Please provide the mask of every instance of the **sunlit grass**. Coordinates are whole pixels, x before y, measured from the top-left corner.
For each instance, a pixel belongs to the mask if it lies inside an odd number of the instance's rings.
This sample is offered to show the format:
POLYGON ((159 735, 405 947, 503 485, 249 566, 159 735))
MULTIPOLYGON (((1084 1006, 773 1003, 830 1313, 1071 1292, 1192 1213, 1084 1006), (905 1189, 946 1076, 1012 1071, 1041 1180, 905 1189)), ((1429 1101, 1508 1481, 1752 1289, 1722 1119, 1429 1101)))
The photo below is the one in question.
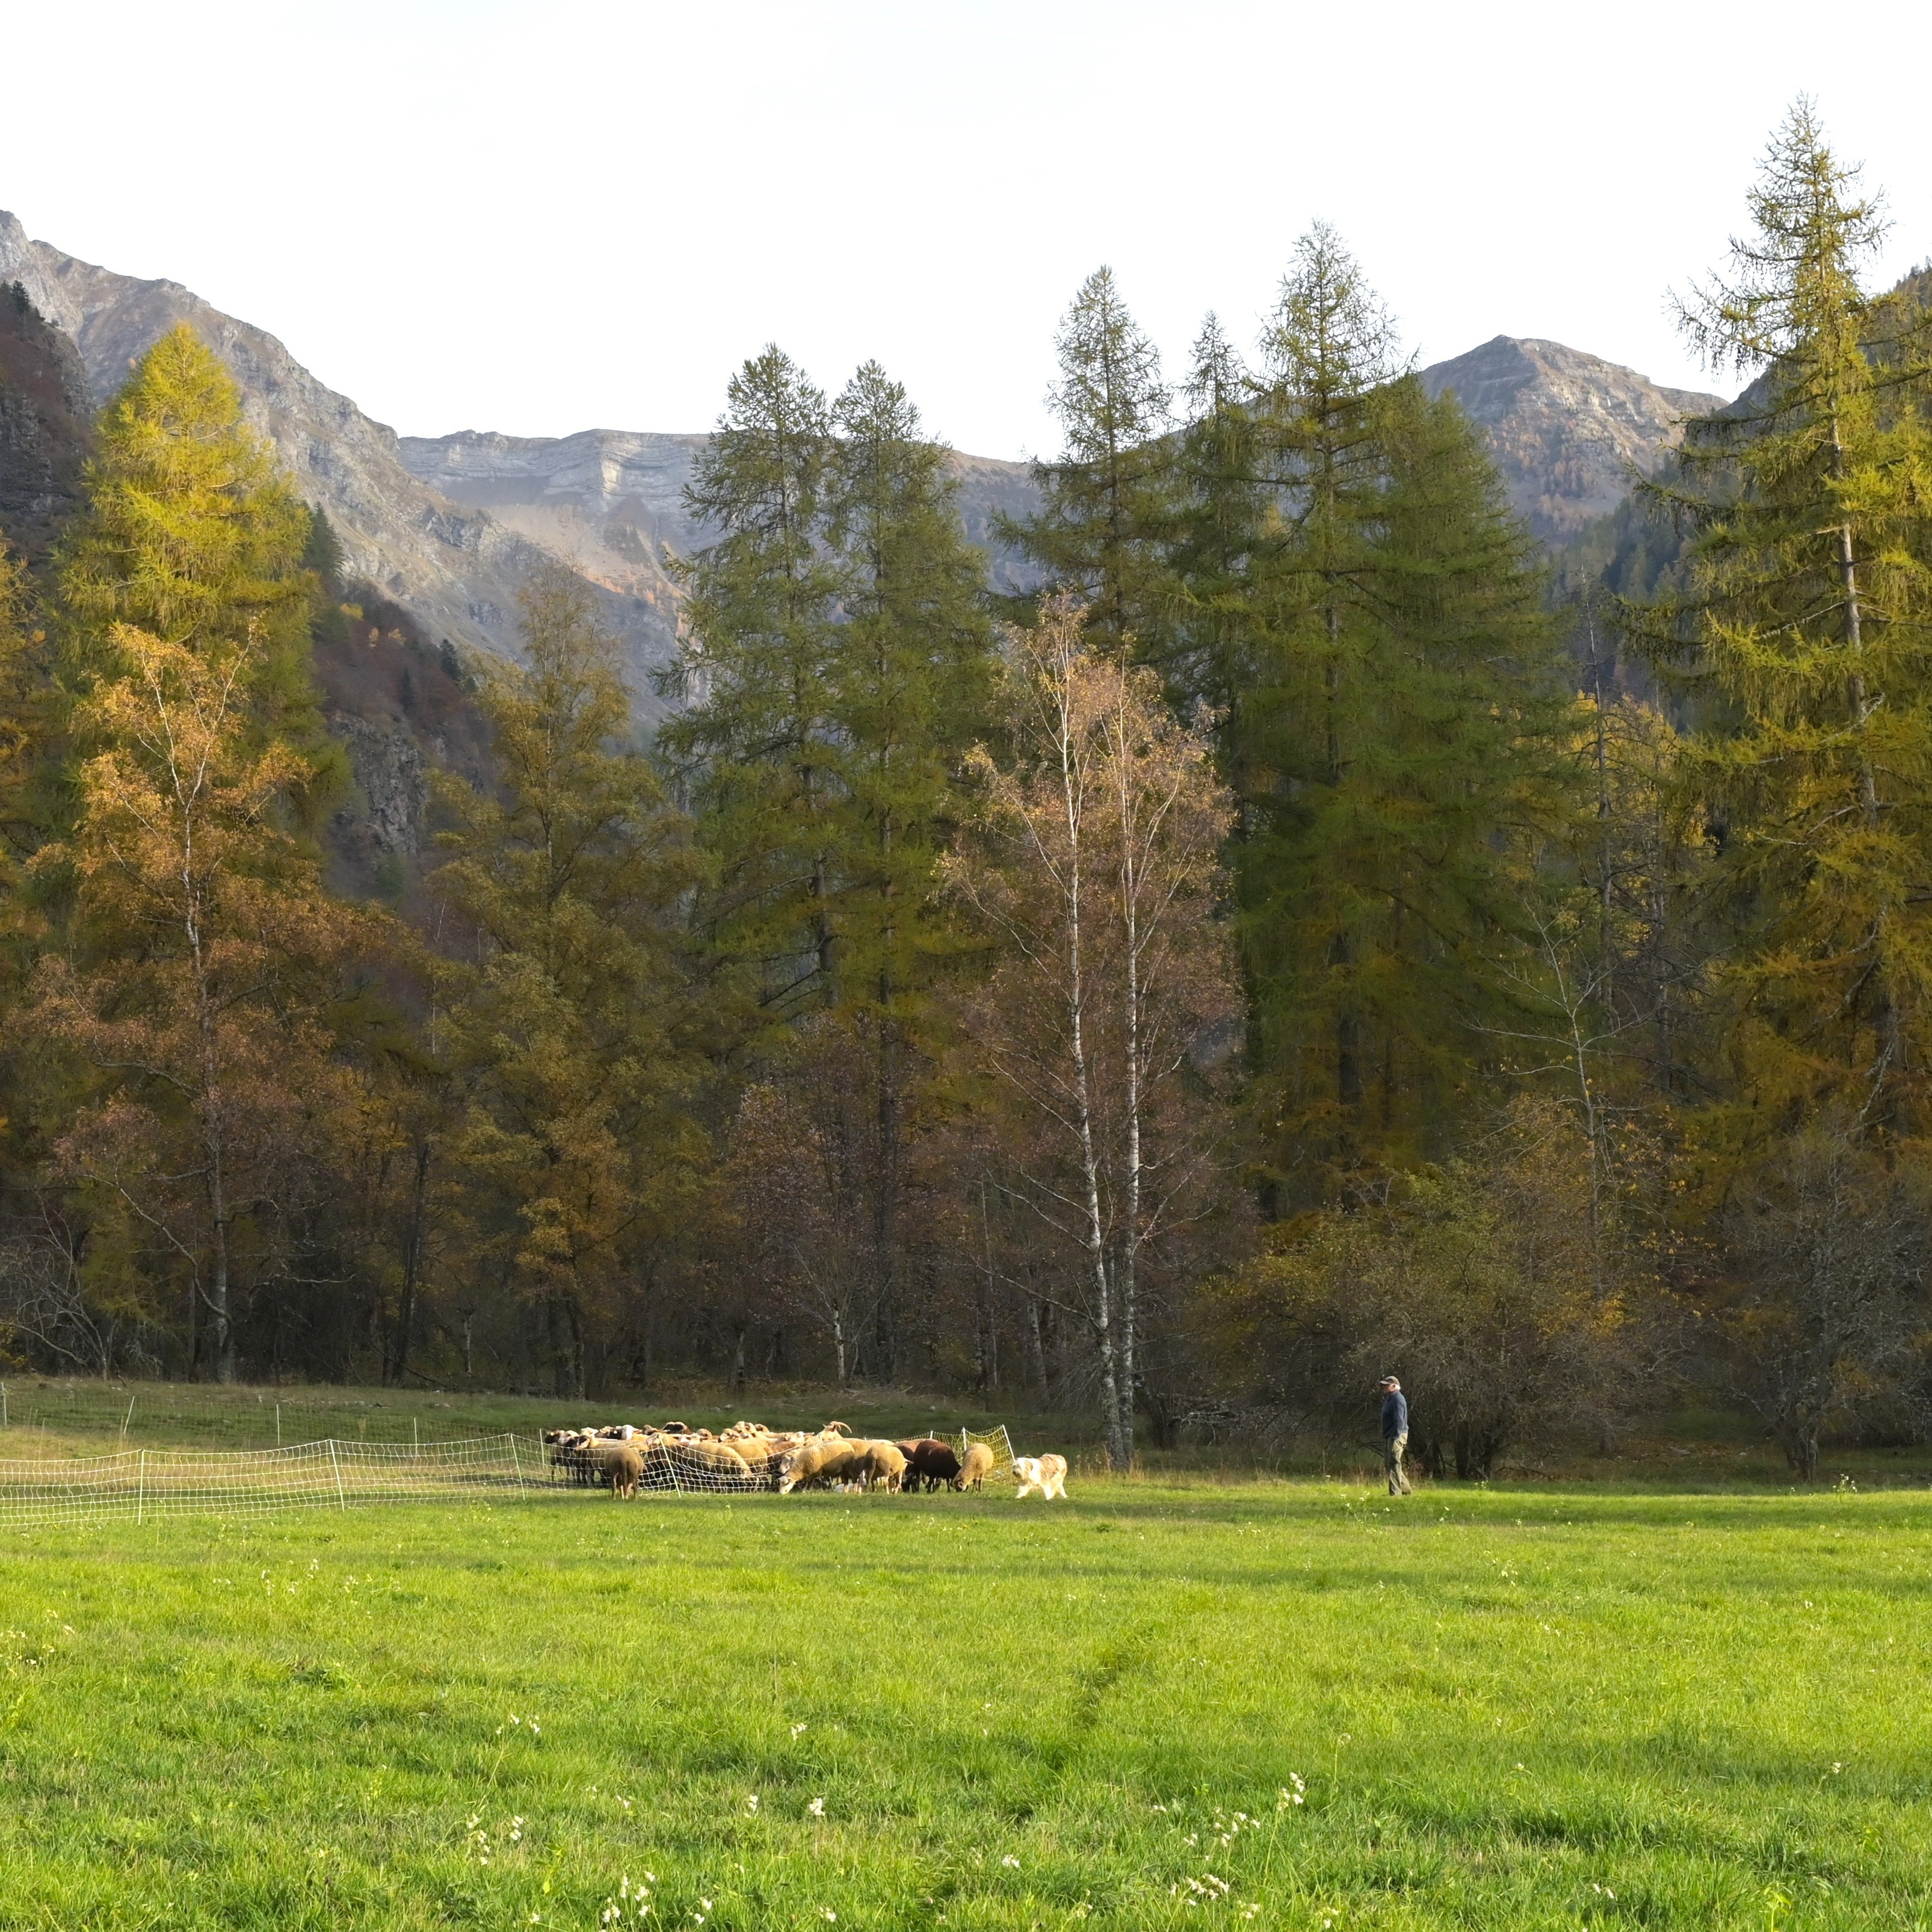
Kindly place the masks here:
POLYGON ((1430 1490, 1400 1507, 1354 1485, 1084 1482, 1067 1506, 956 1498, 551 1498, 490 1509, 407 1508, 11 1536, 0 1554, 0 1925, 58 1928, 598 1925, 612 1910, 649 1925, 778 1928, 1293 1926, 1912 1926, 1932 1913, 1932 1636, 1923 1495, 1733 1496, 1430 1490))

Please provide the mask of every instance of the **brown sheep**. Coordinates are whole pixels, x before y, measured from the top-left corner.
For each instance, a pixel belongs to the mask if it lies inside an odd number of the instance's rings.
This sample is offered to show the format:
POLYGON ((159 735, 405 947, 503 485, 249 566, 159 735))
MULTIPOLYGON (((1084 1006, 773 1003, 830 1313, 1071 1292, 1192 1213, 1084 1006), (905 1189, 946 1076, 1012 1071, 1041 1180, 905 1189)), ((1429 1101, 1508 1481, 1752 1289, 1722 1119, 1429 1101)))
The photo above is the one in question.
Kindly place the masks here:
POLYGON ((985 1444, 975 1444, 969 1447, 952 1484, 957 1490, 981 1490, 985 1478, 992 1472, 995 1462, 993 1450, 985 1444))
POLYGON ((915 1442, 908 1456, 912 1472, 909 1487, 922 1485, 928 1491, 938 1488, 940 1484, 956 1481, 961 1468, 957 1455, 950 1444, 937 1438, 926 1438, 915 1442))
POLYGON ((878 1487, 892 1492, 901 1488, 908 1472, 907 1460, 896 1444, 877 1441, 868 1444, 865 1454, 859 1459, 858 1478, 866 1488, 878 1487))
POLYGON ((750 1473, 743 1459, 731 1446, 716 1441, 686 1438, 676 1447, 682 1469, 696 1474, 706 1474, 722 1479, 725 1486, 749 1486, 750 1473))
POLYGON ((610 1484, 613 1498, 634 1499, 644 1472, 644 1459, 639 1449, 627 1441, 619 1444, 615 1452, 605 1458, 605 1469, 610 1484))
POLYGON ((855 1445, 843 1442, 808 1443, 790 1456, 778 1486, 782 1494, 801 1488, 824 1486, 833 1481, 849 1480, 860 1453, 855 1445))

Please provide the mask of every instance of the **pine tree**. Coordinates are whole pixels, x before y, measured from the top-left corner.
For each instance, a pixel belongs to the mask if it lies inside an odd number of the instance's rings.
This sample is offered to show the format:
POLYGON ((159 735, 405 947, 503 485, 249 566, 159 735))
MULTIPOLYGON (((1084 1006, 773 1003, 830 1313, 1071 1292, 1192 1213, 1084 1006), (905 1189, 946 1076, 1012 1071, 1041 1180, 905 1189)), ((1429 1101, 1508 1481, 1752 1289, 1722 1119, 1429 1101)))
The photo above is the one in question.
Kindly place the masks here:
POLYGON ((1562 717, 1562 694, 1528 539, 1508 514, 1494 472, 1453 401, 1430 402, 1398 359, 1392 328, 1333 232, 1318 227, 1302 242, 1264 340, 1269 362, 1256 432, 1274 497, 1250 569, 1254 674, 1229 758, 1244 788, 1237 859, 1248 969, 1256 1006, 1258 1094, 1267 1156, 1278 1177, 1310 1165, 1335 1172, 1421 1156, 1483 1054, 1472 1025, 1484 1001, 1487 950, 1512 926, 1525 886, 1512 839, 1532 819, 1562 717))
POLYGON ((44 938, 42 919, 32 901, 26 864, 46 834, 52 728, 47 644, 26 574, 0 532, 0 1162, 17 1151, 20 1084, 23 1050, 30 1050, 17 1020, 17 1006, 44 938))
POLYGON ((838 574, 840 622, 828 636, 827 706, 840 742, 837 909, 844 1002, 874 1002, 886 1012, 927 976, 921 958, 944 943, 928 901, 938 842, 952 817, 956 771, 970 745, 984 735, 992 708, 994 634, 983 605, 984 559, 964 538, 944 447, 922 436, 917 410, 875 363, 863 365, 838 398, 825 506, 825 540, 838 574))
POLYGON ((1043 506, 1031 519, 1002 521, 1002 532, 1046 572, 1048 587, 1078 596, 1089 611, 1090 632, 1098 644, 1121 649, 1131 640, 1143 658, 1160 662, 1172 593, 1163 554, 1172 514, 1173 450, 1169 439, 1171 397, 1156 346, 1132 320, 1109 268, 1102 266, 1086 279, 1063 320, 1054 342, 1060 375, 1048 398, 1064 431, 1064 449, 1056 460, 1034 466, 1043 506))
POLYGON ((652 764, 627 744, 630 716, 615 643, 598 626, 593 602, 580 580, 560 570, 535 579, 522 604, 527 667, 493 667, 478 700, 493 730, 497 782, 486 792, 448 778, 438 788, 456 823, 442 842, 450 856, 430 882, 474 937, 446 968, 446 1052, 470 1096, 448 1158, 460 1179, 475 1263, 500 1274, 539 1323, 557 1394, 584 1394, 590 1335, 616 1307, 641 1244, 662 1231, 704 1153, 686 1102, 697 1078, 691 1004, 676 935, 679 903, 696 878, 681 815, 668 808, 652 764))
POLYGON ((1714 364, 1757 376, 1739 405, 1688 424, 1677 482, 1652 485, 1650 496, 1691 530, 1688 594, 1628 612, 1656 662, 1692 696, 1702 722, 1684 750, 1686 778, 1720 830, 1720 874, 1738 932, 1733 1044, 1743 1120, 1790 1126, 1816 1106, 1848 1107, 1868 1129, 1922 1133, 1932 1117, 1932 446, 1925 418, 1932 373, 1924 330, 1910 311, 1867 296, 1858 274, 1884 230, 1879 209, 1834 156, 1808 103, 1800 100, 1772 142, 1750 200, 1754 233, 1732 244, 1732 272, 1682 307, 1685 332, 1714 364))
POLYGON ((1241 711, 1253 674, 1251 567, 1270 501, 1262 467, 1254 380, 1211 313, 1194 345, 1192 368, 1186 389, 1186 424, 1180 440, 1168 564, 1174 582, 1172 624, 1163 668, 1171 698, 1184 712, 1203 704, 1220 718, 1223 756, 1242 740, 1241 711))
POLYGON ((743 1030, 746 1042, 766 1055, 821 1052, 866 1070, 870 1118, 844 1138, 857 1192, 872 1202, 871 1305, 880 1312, 877 1344, 890 1352, 908 1100, 925 1053, 925 1001, 949 940, 930 902, 937 855, 949 826, 956 770, 986 723, 994 645, 982 604, 984 561, 963 538, 946 450, 926 437, 905 392, 874 364, 859 370, 833 407, 775 350, 746 368, 693 486, 691 504, 725 535, 686 566, 692 591, 684 673, 694 702, 666 727, 662 741, 686 769, 700 842, 714 857, 718 880, 702 914, 716 958, 753 970, 761 1013, 743 1030))
POLYGON ((312 1198, 352 1100, 334 1052, 330 1009, 350 963, 380 950, 380 923, 328 900, 314 859, 276 824, 283 803, 311 770, 285 742, 262 740, 248 699, 262 682, 255 632, 232 639, 209 624, 190 644, 116 622, 92 656, 92 688, 76 708, 76 735, 93 749, 77 770, 76 822, 70 839, 36 854, 37 866, 70 868, 75 884, 70 954, 43 962, 34 1023, 92 1072, 87 1092, 57 1148, 59 1168, 119 1235, 123 1261, 145 1253, 186 1293, 189 1355, 224 1383, 236 1378, 242 1299, 287 1270, 302 1204, 312 1198))
POLYGON ((86 477, 87 504, 56 553, 59 600, 64 616, 64 678, 81 691, 98 672, 114 625, 128 625, 171 646, 234 652, 249 638, 248 707, 264 744, 272 738, 298 748, 312 769, 301 790, 309 794, 338 783, 343 765, 321 725, 308 642, 316 582, 302 563, 310 532, 310 512, 277 474, 271 450, 244 423, 239 392, 218 360, 184 323, 154 344, 102 416, 86 477))
POLYGON ((969 746, 984 735, 992 707, 994 638, 983 604, 984 560, 963 536, 944 448, 922 436, 917 410, 875 362, 858 370, 838 399, 826 502, 825 538, 838 569, 842 623, 832 632, 827 684, 842 752, 835 821, 836 879, 833 897, 839 962, 835 1007, 866 1039, 875 1084, 875 1173, 872 1186, 878 1307, 889 1324, 896 1311, 907 1102, 927 1040, 926 1002, 937 962, 950 950, 948 928, 932 902, 935 864, 955 813, 956 778, 969 746))
POLYGON ((46 750, 50 724, 46 701, 48 664, 45 632, 39 622, 26 571, 8 548, 4 532, 0 532, 0 894, 11 898, 20 885, 18 867, 38 842, 40 812, 34 796, 46 750))
POLYGON ((699 915, 718 951, 754 968, 758 1008, 779 1017, 826 1002, 834 978, 831 818, 838 802, 836 772, 842 754, 832 715, 831 640, 838 575, 818 544, 831 430, 825 397, 774 346, 748 362, 730 385, 726 410, 695 469, 686 500, 693 518, 722 530, 718 541, 680 567, 687 590, 685 640, 676 681, 687 706, 665 724, 658 742, 687 773, 702 841, 714 856, 716 875, 699 915))

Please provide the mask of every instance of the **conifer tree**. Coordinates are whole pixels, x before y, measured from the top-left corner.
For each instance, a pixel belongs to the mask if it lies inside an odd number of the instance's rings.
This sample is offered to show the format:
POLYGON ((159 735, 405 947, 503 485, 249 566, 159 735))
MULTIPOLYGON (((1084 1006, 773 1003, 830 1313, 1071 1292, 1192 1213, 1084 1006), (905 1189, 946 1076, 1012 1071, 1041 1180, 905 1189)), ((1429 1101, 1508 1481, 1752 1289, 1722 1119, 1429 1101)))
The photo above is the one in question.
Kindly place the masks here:
POLYGON ((44 961, 34 1022, 92 1071, 88 1088, 58 1149, 61 1168, 88 1194, 128 1248, 178 1282, 187 1298, 189 1356, 224 1383, 236 1378, 241 1300, 286 1270, 301 1204, 312 1197, 350 1097, 335 1057, 329 1008, 350 963, 380 949, 380 923, 328 899, 314 860, 276 824, 282 803, 310 774, 306 760, 278 739, 262 742, 248 699, 262 683, 254 632, 234 640, 211 625, 189 643, 116 622, 92 656, 93 688, 77 707, 76 735, 92 749, 76 772, 77 810, 71 838, 35 854, 39 866, 70 868, 75 882, 71 956, 44 961))
POLYGON ((271 450, 244 423, 239 392, 220 362, 184 323, 150 348, 102 416, 86 478, 86 504, 56 554, 59 601, 65 620, 64 678, 80 690, 98 674, 113 626, 127 624, 171 646, 233 652, 249 639, 248 708, 262 736, 296 746, 312 769, 302 790, 310 794, 339 782, 343 762, 321 727, 308 642, 315 580, 302 564, 310 514, 276 472, 271 450))
POLYGON ((1732 271, 1682 307, 1685 333, 1714 364, 1757 376, 1738 406, 1688 425, 1677 482, 1652 484, 1649 496, 1692 530, 1688 594, 1628 612, 1655 662, 1698 698, 1703 724, 1684 749, 1686 776, 1722 830, 1720 869, 1742 942, 1732 974, 1742 1120, 1789 1126, 1820 1105, 1846 1107, 1867 1130, 1921 1133, 1932 1118, 1932 448, 1925 416, 1932 376, 1922 324, 1864 292, 1858 272, 1884 231, 1880 209, 1833 154, 1809 103, 1800 100, 1771 142, 1750 201, 1754 232, 1732 244, 1732 271))
POLYGON ((685 638, 676 677, 687 706, 665 724, 658 742, 688 775, 702 841, 713 856, 716 876, 700 915, 718 951, 754 967, 758 1007, 778 1017, 825 1002, 834 976, 832 817, 841 752, 832 716, 830 634, 838 575, 818 543, 831 430, 825 397, 775 345, 748 362, 730 384, 727 406, 686 491, 691 514, 722 531, 718 541, 680 567, 688 589, 685 638))
POLYGON ((924 1006, 946 932, 930 903, 936 858, 950 820, 954 778, 968 746, 984 733, 994 645, 981 601, 985 565, 962 534, 946 452, 922 434, 916 408, 875 364, 862 368, 832 407, 774 350, 742 371, 691 492, 692 507, 725 533, 686 567, 692 590, 683 671, 694 702, 665 728, 662 742, 688 772, 699 837, 718 869, 703 915, 716 958, 753 970, 764 1025, 752 1020, 745 1038, 766 1054, 824 1052, 866 1070, 870 1119, 848 1136, 856 1189, 872 1202, 872 1293, 886 1346, 895 1300, 905 1107, 924 1052, 924 1006))
POLYGON ((32 798, 46 749, 49 725, 46 701, 47 666, 45 632, 38 622, 26 573, 0 532, 0 894, 13 894, 20 884, 17 868, 36 842, 38 813, 32 798))
POLYGON ((448 1158, 460 1178, 471 1256, 508 1282, 540 1325, 557 1394, 582 1394, 592 1327, 610 1316, 641 1244, 661 1230, 704 1150, 685 1104, 695 1078, 689 1004, 676 932, 678 902, 695 880, 682 816, 668 808, 652 763, 626 744, 630 718, 616 652, 581 581, 560 570, 536 578, 523 600, 523 632, 528 664, 491 668, 479 700, 493 729, 499 782, 487 792, 448 778, 439 789, 455 821, 431 885, 474 934, 474 944, 446 968, 447 1053, 469 1096, 448 1158))
POLYGON ((1268 361, 1256 434, 1273 497, 1250 574, 1255 669, 1229 764, 1241 776, 1244 826, 1237 857, 1249 973, 1257 1005, 1258 1091, 1265 1146, 1278 1176, 1316 1157, 1332 1171, 1418 1156, 1481 1054, 1472 1024, 1484 998, 1485 950, 1510 926, 1524 886, 1510 836, 1532 819, 1561 717, 1561 694, 1528 539, 1508 514, 1494 472, 1454 401, 1430 402, 1399 360, 1392 327, 1334 232, 1319 226, 1302 242, 1264 339, 1268 361))
POLYGON ((1132 319, 1110 268, 1102 266, 1085 280, 1063 320, 1054 341, 1060 376, 1048 398, 1065 435, 1060 457, 1034 467, 1043 506, 1033 518, 1002 523, 1003 532, 1046 572, 1048 587, 1078 596, 1089 612, 1089 632, 1097 644, 1122 649, 1131 638, 1144 658, 1160 660, 1166 614, 1172 594, 1163 555, 1172 515, 1173 449, 1167 440, 1172 399, 1156 346, 1132 319))
POLYGON ((1192 370, 1186 388, 1186 422, 1180 439, 1168 565, 1174 580, 1171 626, 1163 668, 1170 698, 1184 713, 1204 704, 1217 716, 1224 772, 1238 784, 1231 761, 1244 738, 1245 700, 1253 679, 1252 565, 1270 500, 1263 469, 1256 382, 1212 313, 1194 344, 1192 370))
POLYGON ((40 918, 30 902, 26 864, 45 833, 51 729, 46 640, 39 622, 26 574, 0 533, 0 1150, 9 1150, 19 1132, 19 1084, 24 1041, 16 1011, 43 937, 40 918))
POLYGON ((825 506, 825 541, 838 573, 840 623, 828 636, 827 706, 841 743, 838 911, 845 1001, 874 1002, 888 1012, 926 976, 920 956, 942 943, 927 899, 938 842, 952 814, 953 783, 961 758, 984 731, 991 708, 994 638, 983 605, 984 559, 964 538, 944 448, 923 436, 916 407, 874 362, 861 367, 838 400, 825 506))
POLYGON ((830 704, 842 746, 834 902, 840 965, 835 1004, 865 1035, 876 1085, 876 1172, 872 1188, 878 1306, 889 1323, 895 1310, 907 1097, 926 1037, 926 1000, 948 930, 932 904, 935 864, 954 813, 956 778, 968 747, 983 734, 992 702, 994 639, 983 602, 984 560, 963 536, 944 448, 922 436, 917 410, 875 362, 856 371, 837 402, 826 504, 825 538, 838 572, 842 622, 830 636, 830 704))

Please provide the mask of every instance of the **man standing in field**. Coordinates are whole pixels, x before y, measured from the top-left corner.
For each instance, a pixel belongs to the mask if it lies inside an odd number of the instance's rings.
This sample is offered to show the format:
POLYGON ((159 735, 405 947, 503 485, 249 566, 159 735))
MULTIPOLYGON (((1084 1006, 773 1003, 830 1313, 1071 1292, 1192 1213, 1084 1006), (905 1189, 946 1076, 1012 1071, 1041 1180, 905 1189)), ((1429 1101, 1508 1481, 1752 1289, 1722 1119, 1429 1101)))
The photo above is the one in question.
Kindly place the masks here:
POLYGON ((1396 1378, 1390 1375, 1382 1380, 1381 1426, 1388 1492, 1391 1496, 1406 1496, 1413 1492, 1402 1466, 1409 1431, 1406 1400, 1396 1378))

